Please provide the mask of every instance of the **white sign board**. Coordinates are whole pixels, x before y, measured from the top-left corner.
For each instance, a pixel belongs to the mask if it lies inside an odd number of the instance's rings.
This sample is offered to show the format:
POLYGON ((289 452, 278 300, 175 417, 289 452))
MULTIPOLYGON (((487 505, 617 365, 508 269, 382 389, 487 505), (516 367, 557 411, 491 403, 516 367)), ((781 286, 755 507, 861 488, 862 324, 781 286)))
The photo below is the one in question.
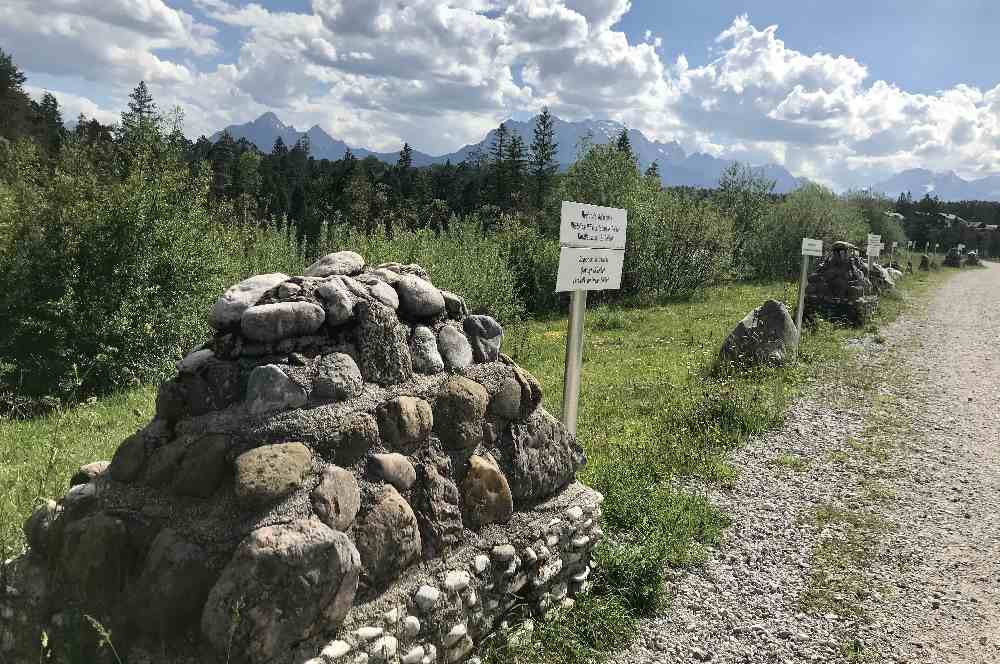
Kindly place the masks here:
POLYGON ((809 238, 803 238, 802 243, 801 252, 803 256, 814 256, 821 257, 823 254, 823 241, 809 238))
POLYGON ((881 236, 876 234, 868 234, 867 239, 867 244, 870 246, 874 244, 878 244, 881 243, 881 236))
POLYGON ((620 289, 625 250, 561 247, 556 292, 562 292, 580 290, 587 291, 620 289))
POLYGON ((565 201, 562 202, 560 236, 560 245, 564 247, 580 247, 618 249, 624 250, 626 245, 627 210, 565 201))
POLYGON ((867 249, 869 250, 867 252, 870 258, 879 258, 883 245, 879 244, 869 245, 867 249))
POLYGON ((965 249, 965 245, 963 244, 958 244, 958 251, 961 252, 965 249))
POLYGON ((895 249, 898 247, 898 241, 894 241, 892 245, 892 248, 895 249))

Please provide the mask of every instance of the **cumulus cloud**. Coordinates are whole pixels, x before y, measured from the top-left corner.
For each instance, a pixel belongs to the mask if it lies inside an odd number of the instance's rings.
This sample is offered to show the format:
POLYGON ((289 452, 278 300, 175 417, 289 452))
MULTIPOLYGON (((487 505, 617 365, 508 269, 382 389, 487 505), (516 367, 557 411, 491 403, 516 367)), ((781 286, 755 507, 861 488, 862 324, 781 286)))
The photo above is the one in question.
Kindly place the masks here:
POLYGON ((986 91, 962 84, 936 94, 916 94, 870 78, 867 66, 846 54, 804 53, 784 44, 778 26, 757 27, 744 15, 721 27, 709 63, 693 68, 683 54, 666 64, 657 51, 663 41, 649 29, 633 40, 616 26, 631 9, 630 0, 314 0, 305 11, 276 11, 259 3, 228 0, 193 0, 189 11, 178 9, 173 0, 9 0, 0 6, 0 41, 27 72, 94 82, 93 96, 57 94, 66 107, 101 117, 112 100, 118 104, 141 77, 147 80, 161 106, 184 105, 191 134, 207 133, 271 109, 302 128, 317 123, 348 143, 389 150, 406 140, 426 151, 445 152, 479 139, 485 131, 515 112, 533 112, 545 105, 566 119, 615 118, 660 140, 679 140, 686 149, 716 156, 782 163, 793 172, 841 187, 864 184, 866 179, 917 165, 969 175, 1000 171, 1000 86, 986 91))

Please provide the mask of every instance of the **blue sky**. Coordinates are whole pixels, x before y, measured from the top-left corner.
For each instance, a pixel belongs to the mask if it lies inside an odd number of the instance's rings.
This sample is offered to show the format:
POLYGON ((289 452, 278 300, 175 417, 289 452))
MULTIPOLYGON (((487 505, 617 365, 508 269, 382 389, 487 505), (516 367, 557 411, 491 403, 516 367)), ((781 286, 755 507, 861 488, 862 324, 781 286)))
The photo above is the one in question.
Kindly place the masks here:
POLYGON ((527 117, 546 105, 563 119, 618 119, 657 140, 679 142, 685 149, 758 163, 781 163, 793 172, 839 188, 864 185, 907 168, 954 170, 967 179, 1000 172, 1000 53, 994 46, 1000 33, 1000 3, 995 0, 828 1, 630 0, 276 0, 250 4, 233 0, 4 0, 0 5, 0 45, 27 72, 30 93, 55 92, 70 119, 81 113, 113 122, 139 78, 147 81, 161 108, 183 107, 187 134, 195 136, 272 111, 300 129, 316 124, 353 145, 390 151, 406 140, 424 152, 443 154, 475 140, 508 116, 527 117))
POLYGON ((738 15, 747 14, 758 27, 777 23, 781 37, 790 48, 809 53, 816 51, 848 55, 867 65, 872 77, 894 83, 911 92, 931 93, 963 83, 991 89, 1000 81, 1000 52, 996 45, 1000 38, 1000 3, 996 0, 770 0, 754 2, 731 0, 636 0, 620 26, 636 38, 649 28, 664 38, 663 54, 671 61, 683 52, 693 66, 705 65, 714 38, 738 15))

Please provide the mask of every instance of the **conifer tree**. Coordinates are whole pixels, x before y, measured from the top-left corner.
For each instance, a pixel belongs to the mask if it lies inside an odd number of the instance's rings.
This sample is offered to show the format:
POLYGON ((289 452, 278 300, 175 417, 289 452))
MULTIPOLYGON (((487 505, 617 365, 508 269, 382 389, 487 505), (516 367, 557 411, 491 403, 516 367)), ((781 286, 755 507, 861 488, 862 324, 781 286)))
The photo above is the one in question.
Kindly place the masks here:
POLYGON ((403 169, 409 169, 412 165, 412 147, 405 141, 400 151, 397 166, 403 169))
POLYGON ((30 99, 22 87, 26 80, 25 76, 15 64, 10 56, 0 49, 0 136, 9 139, 13 139, 27 132, 27 126, 31 111, 30 99))
POLYGON ((515 132, 509 139, 504 162, 507 178, 509 195, 507 200, 503 201, 502 207, 509 207, 513 196, 522 193, 526 183, 527 167, 527 157, 522 137, 515 132))
POLYGON ((647 168, 644 174, 646 177, 659 179, 660 177, 658 163, 655 159, 647 168))
POLYGON ((492 203, 504 208, 509 196, 509 187, 508 170, 506 161, 508 145, 510 134, 505 124, 501 123, 494 133, 493 141, 490 149, 489 160, 492 190, 492 203))
POLYGON ((149 138, 158 133, 162 119, 151 94, 144 81, 140 81, 131 94, 128 104, 128 110, 122 113, 118 136, 120 141, 135 139, 141 140, 149 138))
POLYGON ((635 157, 633 152, 627 128, 623 128, 619 134, 616 141, 616 146, 618 150, 630 156, 634 161, 635 157))
POLYGON ((546 106, 536 119, 531 148, 531 157, 530 172, 532 180, 532 202, 536 208, 541 208, 552 186, 553 177, 559 167, 556 158, 558 147, 556 142, 552 116, 546 106))

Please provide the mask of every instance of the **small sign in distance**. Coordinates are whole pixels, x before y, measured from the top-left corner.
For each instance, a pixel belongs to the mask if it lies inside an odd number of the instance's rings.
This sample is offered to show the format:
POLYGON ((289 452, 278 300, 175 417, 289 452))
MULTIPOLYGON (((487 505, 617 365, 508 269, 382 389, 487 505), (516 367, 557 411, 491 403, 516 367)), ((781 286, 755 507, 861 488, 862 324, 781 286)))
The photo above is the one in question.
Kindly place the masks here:
POLYGON ((803 256, 814 256, 821 257, 823 254, 823 241, 821 240, 807 238, 803 238, 802 243, 801 252, 803 256))

